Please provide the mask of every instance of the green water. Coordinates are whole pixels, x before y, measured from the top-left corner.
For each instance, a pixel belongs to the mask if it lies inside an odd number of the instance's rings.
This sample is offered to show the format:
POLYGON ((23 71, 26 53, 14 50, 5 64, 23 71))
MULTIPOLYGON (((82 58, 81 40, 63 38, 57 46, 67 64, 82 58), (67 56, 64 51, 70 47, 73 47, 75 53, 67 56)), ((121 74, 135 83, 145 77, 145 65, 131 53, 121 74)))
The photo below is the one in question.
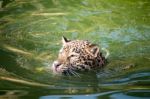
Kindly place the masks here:
POLYGON ((50 99, 67 98, 79 99, 83 98, 88 99, 107 99, 111 98, 116 99, 146 99, 150 98, 150 26, 150 0, 11 0, 1 0, 0 3, 1 6, 0 11, 0 99, 50 99), (106 48, 110 51, 109 62, 106 66, 97 73, 92 73, 88 72, 80 77, 58 77, 53 75, 49 69, 52 63, 57 57, 58 52, 61 47, 61 37, 63 36, 72 39, 81 39, 88 40, 99 45, 100 46, 106 48))

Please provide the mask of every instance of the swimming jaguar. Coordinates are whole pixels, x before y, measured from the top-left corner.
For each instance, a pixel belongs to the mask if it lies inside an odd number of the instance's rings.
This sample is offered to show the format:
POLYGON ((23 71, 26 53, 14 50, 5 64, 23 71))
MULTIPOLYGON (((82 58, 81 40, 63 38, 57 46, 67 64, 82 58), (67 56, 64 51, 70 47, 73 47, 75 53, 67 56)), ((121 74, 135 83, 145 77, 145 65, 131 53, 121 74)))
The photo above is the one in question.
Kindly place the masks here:
POLYGON ((58 59, 53 62, 52 69, 55 74, 73 75, 78 75, 77 71, 81 71, 98 69, 106 64, 107 58, 109 54, 108 51, 105 57, 102 54, 102 52, 98 46, 98 45, 92 43, 86 40, 69 40, 65 37, 62 37, 62 47, 59 52, 58 59))

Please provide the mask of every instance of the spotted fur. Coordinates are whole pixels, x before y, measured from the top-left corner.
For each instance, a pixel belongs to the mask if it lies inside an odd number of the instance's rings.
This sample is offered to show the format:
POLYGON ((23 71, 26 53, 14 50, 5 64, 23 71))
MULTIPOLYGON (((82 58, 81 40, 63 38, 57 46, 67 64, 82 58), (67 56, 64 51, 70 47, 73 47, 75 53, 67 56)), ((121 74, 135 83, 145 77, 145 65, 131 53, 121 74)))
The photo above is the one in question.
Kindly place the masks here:
POLYGON ((58 58, 53 64, 52 69, 55 74, 59 74, 72 75, 78 75, 77 72, 78 71, 92 70, 97 69, 105 65, 106 61, 105 57, 103 56, 99 48, 96 44, 92 44, 91 42, 83 40, 71 40, 73 41, 66 39, 68 38, 62 37, 62 43, 63 45, 59 52, 58 58))

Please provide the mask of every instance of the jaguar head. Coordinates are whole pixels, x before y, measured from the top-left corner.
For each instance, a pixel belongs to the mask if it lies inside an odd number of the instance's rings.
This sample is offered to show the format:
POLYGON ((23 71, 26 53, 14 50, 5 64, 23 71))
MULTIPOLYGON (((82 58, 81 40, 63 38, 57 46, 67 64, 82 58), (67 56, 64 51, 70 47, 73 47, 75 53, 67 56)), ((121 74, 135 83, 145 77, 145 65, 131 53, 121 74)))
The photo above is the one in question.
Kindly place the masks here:
POLYGON ((100 51, 98 46, 89 42, 90 41, 78 40, 68 40, 67 38, 63 37, 62 38, 62 47, 59 52, 57 60, 54 61, 52 67, 53 72, 56 74, 74 75, 77 75, 77 71, 81 71, 90 70, 94 67, 95 67, 101 63, 102 66, 103 64, 103 59, 102 59, 100 51))

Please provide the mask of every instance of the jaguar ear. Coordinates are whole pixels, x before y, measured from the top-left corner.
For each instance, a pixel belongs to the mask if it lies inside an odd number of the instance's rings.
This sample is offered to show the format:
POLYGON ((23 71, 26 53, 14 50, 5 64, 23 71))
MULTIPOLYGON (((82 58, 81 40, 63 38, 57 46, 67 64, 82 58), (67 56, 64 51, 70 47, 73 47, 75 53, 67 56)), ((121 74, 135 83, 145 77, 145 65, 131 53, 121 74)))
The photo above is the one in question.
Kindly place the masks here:
POLYGON ((99 53, 99 47, 95 45, 90 45, 88 49, 89 52, 92 56, 97 57, 99 53))
POLYGON ((66 38, 67 37, 62 36, 62 44, 64 45, 68 42, 70 41, 66 38))

